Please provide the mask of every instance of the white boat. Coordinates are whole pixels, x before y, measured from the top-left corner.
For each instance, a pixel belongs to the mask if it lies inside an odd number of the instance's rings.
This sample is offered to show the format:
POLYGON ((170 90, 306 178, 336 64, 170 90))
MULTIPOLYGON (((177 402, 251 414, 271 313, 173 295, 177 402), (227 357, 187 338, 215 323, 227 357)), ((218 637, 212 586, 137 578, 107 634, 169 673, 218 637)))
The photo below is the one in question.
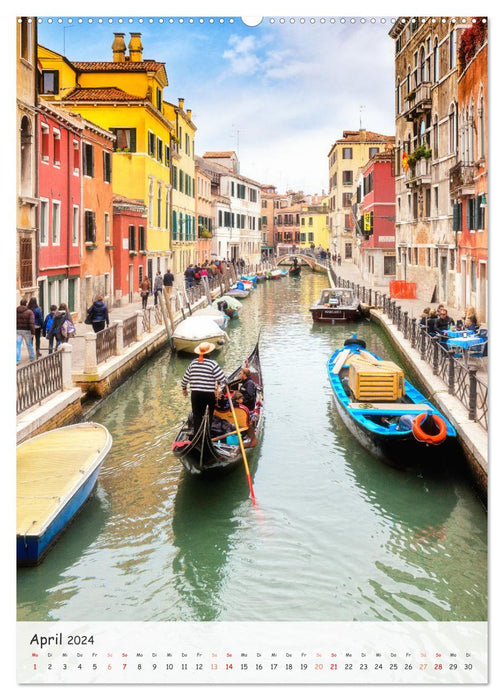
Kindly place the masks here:
POLYGON ((112 445, 112 439, 106 427, 96 423, 88 422, 63 427, 40 434, 20 444, 16 449, 17 471, 17 512, 16 517, 17 561, 20 566, 35 565, 39 563, 86 502, 96 482, 99 471, 112 445))
POLYGON ((210 318, 192 315, 181 322, 177 325, 172 336, 172 342, 174 349, 178 352, 193 353, 196 347, 202 342, 206 341, 215 345, 216 349, 220 349, 225 343, 229 341, 229 337, 226 332, 222 329, 210 318))
POLYGON ((279 279, 287 275, 287 270, 275 269, 271 271, 271 279, 279 279))
POLYGON ((229 316, 222 311, 211 306, 207 306, 207 307, 193 311, 193 317, 200 317, 209 318, 212 320, 222 329, 226 328, 229 322, 229 316))

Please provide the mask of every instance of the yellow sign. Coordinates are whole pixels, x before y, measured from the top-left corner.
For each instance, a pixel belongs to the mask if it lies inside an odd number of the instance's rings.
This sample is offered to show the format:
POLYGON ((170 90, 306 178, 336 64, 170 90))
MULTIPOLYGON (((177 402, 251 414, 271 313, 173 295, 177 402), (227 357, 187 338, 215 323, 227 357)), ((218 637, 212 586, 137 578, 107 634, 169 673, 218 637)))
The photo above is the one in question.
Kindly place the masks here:
POLYGON ((364 214, 364 231, 371 231, 371 214, 372 213, 368 212, 364 214))

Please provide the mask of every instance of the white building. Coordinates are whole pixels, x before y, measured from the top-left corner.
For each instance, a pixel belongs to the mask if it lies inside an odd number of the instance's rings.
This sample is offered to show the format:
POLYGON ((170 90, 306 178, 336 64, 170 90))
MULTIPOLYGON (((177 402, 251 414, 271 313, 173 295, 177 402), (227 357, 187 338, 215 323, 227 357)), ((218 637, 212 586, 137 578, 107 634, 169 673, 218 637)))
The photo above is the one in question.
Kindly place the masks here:
POLYGON ((249 264, 258 264, 261 256, 261 184, 240 174, 238 161, 234 152, 206 152, 202 158, 198 158, 198 167, 211 177, 214 226, 212 244, 212 252, 218 256, 232 260, 242 258, 249 264))

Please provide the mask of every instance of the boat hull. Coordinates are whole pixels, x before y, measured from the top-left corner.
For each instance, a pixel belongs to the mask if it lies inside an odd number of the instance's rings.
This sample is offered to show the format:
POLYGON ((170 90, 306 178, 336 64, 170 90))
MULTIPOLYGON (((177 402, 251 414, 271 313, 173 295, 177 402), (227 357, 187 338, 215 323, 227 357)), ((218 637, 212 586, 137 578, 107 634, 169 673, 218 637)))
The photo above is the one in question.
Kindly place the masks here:
POLYGON ((311 307, 310 310, 314 322, 327 323, 332 324, 342 322, 349 322, 361 320, 362 316, 361 312, 359 308, 340 308, 311 307))
POLYGON ((225 335, 214 335, 216 336, 203 337, 196 339, 189 339, 181 337, 172 336, 172 342, 175 350, 180 353, 186 353, 190 354, 194 353, 196 347, 203 342, 209 342, 215 345, 215 350, 220 350, 225 343, 225 335))
MULTIPOLYGON (((340 378, 340 372, 333 374, 332 369, 340 351, 344 352, 345 348, 332 354, 328 364, 329 378, 333 395, 333 399, 337 413, 350 432, 365 449, 378 459, 399 469, 416 468, 438 468, 446 464, 456 456, 460 456, 460 449, 454 428, 424 396, 414 387, 405 380, 405 397, 410 403, 399 401, 390 401, 383 403, 355 402, 344 388, 340 378), (411 429, 397 425, 396 421, 403 415, 412 420, 417 416, 427 412, 439 416, 446 424, 446 437, 442 443, 433 445, 416 439, 411 429), (381 422, 382 417, 386 419, 385 423, 381 422)), ((361 352, 361 347, 350 346, 349 352, 352 354, 361 352)), ((381 359, 371 353, 376 360, 381 359)))
POLYGON ((36 566, 41 562, 51 548, 58 540, 86 503, 96 483, 100 469, 104 460, 101 462, 77 491, 71 499, 56 515, 41 535, 23 535, 17 534, 17 562, 19 566, 36 566))
POLYGON ((112 438, 105 427, 95 423, 81 423, 46 432, 28 440, 17 447, 17 521, 16 544, 18 566, 33 566, 39 564, 86 503, 95 485, 101 468, 112 446, 112 438))

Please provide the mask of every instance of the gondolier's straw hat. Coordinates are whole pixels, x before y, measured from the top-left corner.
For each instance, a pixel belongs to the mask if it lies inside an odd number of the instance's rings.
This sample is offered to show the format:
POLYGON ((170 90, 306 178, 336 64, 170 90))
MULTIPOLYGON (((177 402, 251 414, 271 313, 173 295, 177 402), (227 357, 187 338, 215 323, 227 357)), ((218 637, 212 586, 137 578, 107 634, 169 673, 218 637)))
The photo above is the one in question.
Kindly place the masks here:
POLYGON ((215 349, 215 345, 209 342, 203 342, 198 345, 194 350, 195 353, 199 355, 198 360, 201 361, 203 360, 203 356, 210 353, 215 349))

